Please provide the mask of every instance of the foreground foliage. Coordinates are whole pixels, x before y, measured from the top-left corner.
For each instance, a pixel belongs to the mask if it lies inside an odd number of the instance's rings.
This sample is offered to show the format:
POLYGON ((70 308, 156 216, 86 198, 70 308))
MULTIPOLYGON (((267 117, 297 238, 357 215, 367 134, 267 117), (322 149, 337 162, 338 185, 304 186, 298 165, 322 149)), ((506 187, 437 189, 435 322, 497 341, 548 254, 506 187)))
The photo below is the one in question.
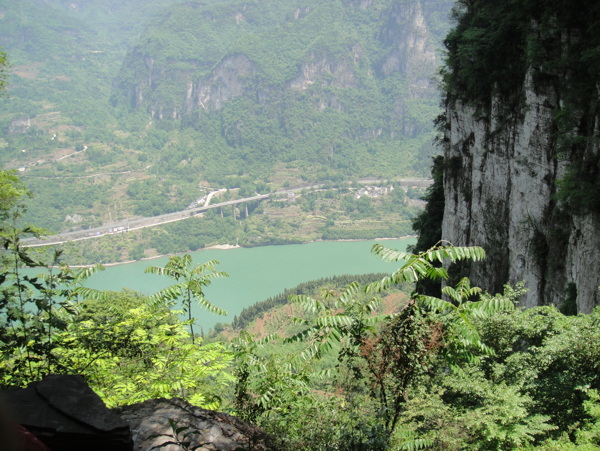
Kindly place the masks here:
POLYGON ((236 405, 238 414, 258 423, 279 438, 284 449, 509 449, 535 447, 546 449, 583 445, 591 449, 600 444, 597 390, 600 386, 599 356, 600 346, 600 308, 588 316, 567 317, 551 307, 522 310, 515 307, 524 291, 521 286, 505 288, 504 293, 492 296, 470 285, 468 279, 463 279, 454 287, 444 286, 444 299, 413 293, 412 299, 395 314, 381 315, 378 298, 372 295, 397 283, 430 277, 447 278, 447 270, 434 264, 440 261, 484 258, 483 250, 476 248, 436 247, 414 255, 376 245, 372 251, 391 261, 404 261, 400 268, 377 282, 362 286, 351 284, 341 292, 325 290, 318 297, 292 296, 291 301, 304 309, 305 315, 295 321, 304 329, 282 341, 272 336, 258 340, 243 332, 235 343, 238 374, 236 405))
POLYGON ((0 172, 0 181, 5 187, 2 192, 0 207, 2 253, 0 263, 0 387, 22 387, 51 373, 81 374, 110 406, 139 402, 151 398, 180 396, 199 406, 215 408, 221 404, 222 394, 233 379, 229 370, 233 356, 222 343, 203 344, 202 340, 193 338, 193 318, 190 313, 191 300, 195 299, 209 311, 222 311, 203 297, 202 288, 214 278, 225 275, 214 270, 215 261, 191 268, 191 256, 173 257, 164 268, 151 267, 152 272, 171 276, 179 282, 149 298, 133 292, 107 292, 86 288, 82 285, 94 272, 103 269, 100 265, 74 270, 61 261, 61 252, 48 256, 21 245, 21 237, 42 232, 32 227, 18 228, 11 224, 21 215, 20 199, 28 193, 12 173, 0 172), (172 301, 182 296, 184 312, 171 311, 172 301), (188 321, 182 321, 178 316, 185 313, 188 321))
POLYGON ((150 266, 144 272, 170 277, 174 279, 176 283, 156 293, 149 298, 153 305, 161 305, 174 306, 177 300, 181 302, 183 311, 187 316, 193 345, 195 340, 193 327, 195 320, 192 316, 192 301, 195 300, 202 307, 210 312, 226 316, 226 311, 216 306, 207 300, 204 295, 204 288, 211 283, 212 279, 217 278, 228 277, 227 273, 215 271, 218 262, 214 260, 192 267, 192 257, 188 254, 171 257, 165 267, 150 266))
POLYGON ((499 449, 531 448, 550 449, 600 449, 600 308, 588 315, 566 316, 552 307, 514 308, 524 291, 521 286, 506 287, 504 293, 491 295, 471 286, 467 278, 442 288, 443 298, 413 292, 393 313, 383 311, 380 296, 395 287, 412 286, 425 279, 448 281, 448 265, 462 260, 479 260, 485 257, 484 249, 456 247, 444 242, 416 255, 375 245, 372 251, 389 262, 400 262, 399 268, 373 282, 348 284, 345 288, 328 287, 289 298, 301 312, 286 337, 254 337, 243 330, 231 343, 207 342, 191 334, 194 318, 190 316, 191 301, 196 300, 209 311, 221 311, 203 297, 202 287, 218 276, 214 261, 193 267, 189 255, 173 257, 164 268, 154 267, 151 272, 172 277, 176 284, 150 297, 131 292, 105 292, 84 288, 83 283, 98 267, 73 270, 61 262, 59 253, 46 257, 21 245, 20 236, 39 232, 34 228, 18 229, 8 224, 20 212, 19 200, 26 192, 9 172, 4 179, 11 187, 0 206, 3 217, 0 319, 0 385, 21 387, 50 373, 81 373, 109 406, 139 402, 150 398, 179 396, 206 408, 228 408, 238 415, 257 424, 276 437, 285 450, 471 449, 499 449), (184 312, 171 311, 175 299, 183 300, 184 312))

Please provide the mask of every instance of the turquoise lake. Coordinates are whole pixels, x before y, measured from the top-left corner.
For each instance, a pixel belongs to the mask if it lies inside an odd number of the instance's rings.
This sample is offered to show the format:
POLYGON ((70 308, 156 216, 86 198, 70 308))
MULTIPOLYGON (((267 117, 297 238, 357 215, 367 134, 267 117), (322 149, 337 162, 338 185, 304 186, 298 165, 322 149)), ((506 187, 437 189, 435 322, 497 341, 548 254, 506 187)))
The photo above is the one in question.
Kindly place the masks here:
MULTIPOLYGON (((416 242, 414 237, 394 240, 352 241, 326 241, 306 244, 227 249, 208 249, 192 253, 194 263, 200 264, 214 259, 219 261, 218 270, 229 274, 228 278, 216 279, 205 289, 205 296, 212 303, 228 311, 228 316, 220 316, 206 311, 197 306, 192 311, 198 323, 206 332, 218 322, 229 322, 246 307, 280 293, 301 283, 325 277, 348 274, 353 275, 378 272, 392 273, 398 267, 398 263, 385 263, 370 252, 372 245, 377 242, 394 249, 405 250, 407 246, 416 242)), ((169 261, 167 257, 150 260, 112 266, 93 275, 86 285, 92 288, 111 290, 119 290, 127 288, 147 294, 151 294, 174 283, 170 278, 144 273, 145 268, 152 266, 163 266, 169 261)))

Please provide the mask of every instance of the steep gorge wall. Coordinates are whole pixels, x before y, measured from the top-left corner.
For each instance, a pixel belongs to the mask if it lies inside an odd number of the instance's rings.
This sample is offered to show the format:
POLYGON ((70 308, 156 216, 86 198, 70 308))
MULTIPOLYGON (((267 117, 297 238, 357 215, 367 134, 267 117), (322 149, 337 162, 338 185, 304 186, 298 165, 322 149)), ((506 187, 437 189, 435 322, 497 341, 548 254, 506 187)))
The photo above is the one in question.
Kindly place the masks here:
POLYGON ((136 45, 127 55, 113 85, 112 100, 115 106, 147 112, 153 125, 162 129, 177 129, 200 144, 179 140, 169 148, 183 149, 177 157, 190 173, 221 174, 226 171, 266 172, 279 163, 306 164, 320 168, 313 173, 320 177, 336 177, 341 173, 379 176, 426 174, 430 154, 434 152, 432 118, 439 114, 439 92, 433 81, 439 62, 435 51, 448 27, 447 17, 452 0, 337 0, 325 2, 317 0, 268 0, 257 2, 235 1, 228 2, 185 2, 166 9, 148 26, 136 45))
POLYGON ((433 35, 427 24, 426 14, 447 17, 450 0, 429 1, 425 12, 421 0, 401 1, 396 0, 332 2, 329 8, 309 0, 301 7, 292 2, 282 2, 275 7, 269 3, 252 5, 242 2, 210 7, 192 2, 169 9, 148 28, 138 44, 128 55, 114 85, 114 103, 126 102, 135 109, 145 109, 156 119, 180 119, 222 109, 231 100, 244 96, 260 104, 275 104, 291 92, 304 91, 317 110, 332 108, 340 110, 352 109, 339 90, 365 92, 376 103, 381 89, 378 85, 382 80, 395 74, 406 79, 406 95, 392 96, 398 103, 384 125, 390 134, 396 132, 398 123, 402 124, 402 132, 412 134, 418 127, 406 114, 406 101, 435 98, 436 90, 431 81, 436 69, 435 41, 440 38, 433 35), (337 13, 329 22, 320 15, 337 13), (377 35, 374 41, 370 33, 377 35))
MULTIPOLYGON (((529 290, 522 304, 527 307, 552 304, 571 311, 589 312, 600 303, 600 268, 599 133, 600 121, 598 102, 600 91, 597 74, 592 71, 594 61, 580 56, 590 54, 585 48, 594 42, 587 38, 588 23, 598 11, 587 7, 584 1, 583 12, 574 12, 562 22, 522 12, 525 33, 517 39, 513 57, 521 63, 508 70, 499 68, 505 62, 500 61, 496 73, 488 72, 488 85, 473 77, 483 88, 476 92, 464 75, 468 62, 460 60, 460 52, 474 48, 464 33, 477 21, 475 12, 464 11, 455 35, 450 37, 450 73, 446 78, 448 96, 446 103, 444 148, 445 166, 444 174, 445 206, 442 237, 456 245, 476 245, 484 247, 489 256, 484 262, 470 265, 465 271, 473 283, 492 292, 501 291, 503 284, 524 281, 529 290), (540 53, 540 61, 526 53, 539 41, 551 46, 540 53), (546 57, 553 53, 558 60, 569 62, 563 66, 552 64, 546 57), (512 77, 504 87, 499 77, 512 77), (540 28, 547 34, 538 41, 540 28)), ((479 58, 484 60, 489 56, 480 52, 479 58)), ((491 24, 486 32, 492 34, 494 30, 491 24)), ((502 49, 498 49, 497 57, 501 59, 502 49)))

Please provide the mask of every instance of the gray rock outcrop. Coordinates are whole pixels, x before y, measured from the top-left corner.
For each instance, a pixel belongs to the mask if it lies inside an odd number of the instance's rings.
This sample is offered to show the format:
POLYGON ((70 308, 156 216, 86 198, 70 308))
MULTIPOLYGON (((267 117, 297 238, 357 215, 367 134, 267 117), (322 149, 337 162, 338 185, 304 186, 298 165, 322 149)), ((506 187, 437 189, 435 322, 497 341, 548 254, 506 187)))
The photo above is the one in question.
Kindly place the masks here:
POLYGON ((113 409, 131 428, 135 451, 148 451, 152 449, 160 449, 164 451, 177 451, 183 449, 178 443, 188 442, 188 448, 201 451, 266 450, 276 449, 260 429, 222 412, 211 411, 194 406, 179 398, 171 399, 156 399, 133 405, 125 406, 113 409), (178 433, 177 428, 185 428, 178 433))
POLYGON ((443 119, 445 164, 444 175, 445 205, 442 238, 455 245, 482 246, 489 255, 484 262, 471 265, 462 275, 469 275, 472 283, 492 292, 501 292, 504 284, 524 281, 528 290, 523 306, 555 305, 567 313, 587 313, 600 304, 600 123, 598 71, 594 69, 590 57, 597 35, 588 24, 598 23, 598 12, 592 8, 564 4, 546 8, 542 15, 519 4, 521 26, 514 26, 517 17, 506 3, 498 2, 480 8, 469 4, 464 11, 458 33, 450 36, 448 61, 453 70, 447 78, 446 112, 443 119), (499 38, 493 44, 478 46, 468 38, 473 32, 486 39, 499 38), (476 21, 484 16, 493 19, 483 25, 476 21), (499 23, 513 28, 502 28, 499 23))
MULTIPOLYGON (((207 410, 190 404, 182 399, 155 399, 110 410, 80 376, 70 375, 48 375, 43 380, 31 383, 27 387, 3 390, 1 394, 3 403, 0 420, 0 431, 6 435, 0 442, 0 449, 14 450, 14 445, 9 444, 10 436, 25 443, 33 442, 24 440, 30 432, 53 451, 149 451, 155 449, 166 451, 178 451, 184 449, 204 451, 217 451, 251 450, 255 451, 278 450, 271 439, 257 427, 225 413, 207 410)), ((46 449, 42 447, 29 449, 46 449)))
POLYGON ((528 290, 522 305, 528 307, 553 304, 559 307, 564 305, 568 285, 576 287, 577 311, 588 313, 600 302, 598 260, 600 253, 600 215, 596 211, 579 215, 564 210, 556 200, 557 181, 565 174, 567 162, 557 160, 550 138, 551 117, 553 113, 552 99, 544 95, 536 94, 531 85, 526 85, 528 106, 521 119, 501 126, 495 118, 476 118, 474 108, 459 104, 447 112, 450 127, 447 134, 445 179, 445 208, 442 237, 455 245, 475 245, 484 247, 489 256, 484 261, 471 266, 469 273, 472 283, 492 292, 501 292, 504 284, 524 281, 528 290))
POLYGON ((31 120, 29 116, 24 115, 20 115, 14 118, 9 124, 7 130, 9 135, 19 134, 23 134, 27 132, 31 127, 31 120))
POLYGON ((34 382, 23 389, 9 389, 2 392, 9 411, 9 417, 15 422, 23 426, 53 450, 58 451, 130 451, 133 444, 128 424, 108 409, 101 399, 80 376, 70 375, 49 375, 40 381, 34 382))

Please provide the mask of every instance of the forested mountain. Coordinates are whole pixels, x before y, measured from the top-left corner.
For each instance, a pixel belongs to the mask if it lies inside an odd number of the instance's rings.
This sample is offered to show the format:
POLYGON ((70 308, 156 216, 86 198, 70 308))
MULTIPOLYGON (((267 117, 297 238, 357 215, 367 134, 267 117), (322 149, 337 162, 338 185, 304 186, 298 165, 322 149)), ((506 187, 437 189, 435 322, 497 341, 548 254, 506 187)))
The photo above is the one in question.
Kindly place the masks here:
POLYGON ((425 13, 440 33, 445 28, 439 22, 446 12, 447 4, 434 4, 427 10, 418 2, 302 2, 261 1, 253 2, 184 3, 171 8, 152 22, 125 60, 116 84, 114 102, 145 110, 156 120, 175 122, 161 127, 183 126, 185 131, 196 136, 188 145, 168 154, 163 162, 182 166, 185 173, 229 173, 231 165, 265 174, 278 162, 304 161, 324 168, 373 176, 420 172, 424 169, 424 156, 431 154, 431 129, 438 102, 431 81, 436 65, 435 44, 437 37, 429 28, 425 13))
POLYGON ((206 2, 152 1, 0 1, 0 44, 11 62, 8 95, 0 107, 0 128, 6 130, 0 143, 0 161, 6 168, 17 168, 35 195, 28 220, 56 231, 132 216, 141 201, 154 205, 157 213, 181 209, 203 195, 202 186, 228 187, 259 183, 269 186, 372 176, 393 177, 416 175, 427 176, 430 157, 434 152, 432 119, 438 114, 439 97, 435 80, 441 40, 448 27, 449 0, 310 1, 210 1, 206 2))
MULTIPOLYGON (((26 0, 22 1, 2 0, 0 4, 0 46, 8 53, 10 65, 9 94, 2 104, 3 122, 12 120, 20 114, 29 117, 33 122, 30 126, 47 133, 53 131, 43 119, 35 119, 44 113, 59 111, 63 119, 54 121, 65 125, 91 127, 101 125, 102 121, 107 119, 107 99, 113 79, 125 52, 143 28, 142 24, 161 8, 173 2, 168 0, 140 1, 91 1, 69 2, 60 0, 46 1, 26 0)), ((20 130, 5 125, 9 135, 20 130)), ((15 155, 3 155, 5 161, 15 155)))
POLYGON ((144 166, 132 164, 130 155, 133 149, 118 146, 124 133, 119 130, 128 128, 127 122, 110 105, 111 86, 126 51, 152 15, 172 2, 166 1, 83 1, 79 2, 26 0, 22 1, 2 0, 0 4, 0 46, 7 54, 9 63, 7 89, 0 104, 0 127, 3 131, 0 141, 0 162, 6 169, 17 169, 35 195, 27 215, 27 220, 56 231, 75 225, 88 225, 100 222, 109 217, 128 215, 127 199, 117 194, 128 183, 117 173, 144 166), (83 218, 81 223, 74 224, 64 219, 75 214, 83 218), (106 206, 110 199, 116 200, 110 213, 106 206))

